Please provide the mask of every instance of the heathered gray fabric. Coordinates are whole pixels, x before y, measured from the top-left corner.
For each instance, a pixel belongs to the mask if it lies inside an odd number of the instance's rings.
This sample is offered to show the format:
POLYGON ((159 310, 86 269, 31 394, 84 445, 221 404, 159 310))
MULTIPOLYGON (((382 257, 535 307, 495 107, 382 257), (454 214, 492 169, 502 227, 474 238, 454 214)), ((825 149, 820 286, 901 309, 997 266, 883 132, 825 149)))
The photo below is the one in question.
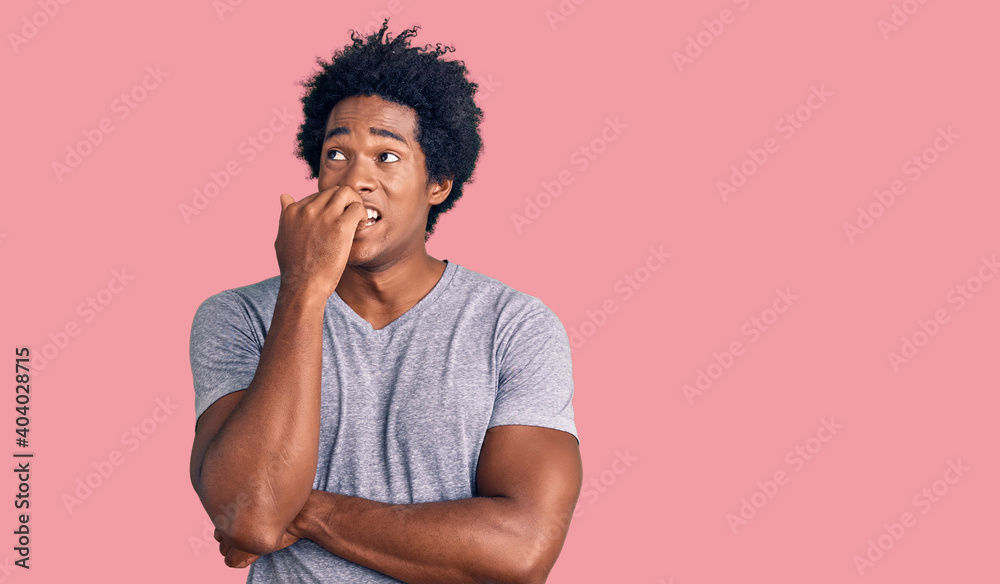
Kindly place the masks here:
MULTIPOLYGON (((553 428, 577 435, 572 404, 573 386, 570 345, 564 328, 555 313, 539 299, 449 261, 440 280, 420 302, 384 328, 375 330, 334 292, 325 309, 319 461, 313 488, 395 504, 461 499, 474 496, 477 461, 487 428, 515 424, 553 428)), ((193 321, 190 349, 197 417, 222 395, 246 388, 253 378, 272 315, 280 280, 279 276, 258 283, 217 293, 200 304, 193 321)), ((288 547, 258 559, 250 568, 247 582, 387 583, 400 581, 332 554, 311 540, 303 539, 288 547)))

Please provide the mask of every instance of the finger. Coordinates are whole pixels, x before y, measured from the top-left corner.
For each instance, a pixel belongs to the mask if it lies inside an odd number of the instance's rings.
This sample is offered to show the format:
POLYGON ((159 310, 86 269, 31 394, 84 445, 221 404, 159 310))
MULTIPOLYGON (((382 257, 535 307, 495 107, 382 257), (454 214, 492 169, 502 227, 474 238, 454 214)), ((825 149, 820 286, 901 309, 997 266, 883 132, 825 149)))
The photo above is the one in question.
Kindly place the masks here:
POLYGON ((280 545, 283 547, 289 546, 297 542, 300 538, 299 536, 295 535, 288 531, 287 530, 283 537, 280 545))
POLYGON ((222 535, 220 530, 218 529, 220 528, 216 528, 213 535, 215 539, 221 543, 222 539, 222 535))
MULTIPOLYGON (((292 196, 287 194, 283 194, 279 197, 282 207, 282 212, 289 206, 296 202, 292 196)), ((309 203, 315 199, 320 193, 314 193, 304 197, 297 202, 300 206, 305 205, 309 203)))
MULTIPOLYGON (((318 211, 324 210, 332 199, 334 199, 338 191, 346 187, 335 185, 313 194, 310 201, 308 202, 309 206, 314 207, 318 211)), ((346 186, 347 190, 353 190, 346 186)))
POLYGON ((356 201, 348 205, 344 212, 344 221, 354 221, 354 217, 357 216, 357 224, 354 225, 354 231, 363 228, 368 221, 368 212, 365 208, 365 204, 360 201, 356 201))
POLYGON ((345 214, 356 212, 360 215, 357 225, 357 229, 363 227, 368 221, 368 217, 367 210, 361 200, 353 203, 345 210, 345 214))
POLYGON ((338 216, 344 214, 349 207, 355 202, 360 202, 363 206, 363 200, 360 194, 352 188, 348 186, 343 186, 333 193, 324 210, 338 216))
POLYGON ((257 559, 259 556, 233 548, 230 553, 226 556, 225 561, 226 565, 236 568, 244 568, 257 559))

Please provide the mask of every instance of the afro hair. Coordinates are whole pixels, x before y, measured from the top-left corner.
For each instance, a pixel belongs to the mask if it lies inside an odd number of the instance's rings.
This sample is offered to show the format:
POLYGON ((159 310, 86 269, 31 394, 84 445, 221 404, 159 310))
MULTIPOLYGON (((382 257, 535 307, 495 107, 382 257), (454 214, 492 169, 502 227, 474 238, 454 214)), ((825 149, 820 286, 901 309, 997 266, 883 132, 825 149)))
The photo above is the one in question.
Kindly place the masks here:
POLYGON ((312 179, 318 178, 325 130, 331 111, 340 100, 356 96, 375 96, 414 109, 417 121, 416 139, 425 156, 428 185, 449 179, 453 181, 449 197, 429 209, 424 241, 432 234, 440 214, 449 210, 462 197, 464 184, 473 182, 474 169, 483 147, 479 128, 484 114, 473 99, 479 85, 467 79, 468 72, 463 61, 442 59, 442 55, 455 49, 449 46, 409 47, 409 37, 415 36, 418 26, 405 30, 392 39, 387 33, 388 21, 387 17, 379 30, 364 38, 351 29, 352 44, 336 51, 329 62, 317 57, 320 70, 299 84, 307 89, 302 99, 304 119, 297 136, 296 156, 309 164, 312 179))

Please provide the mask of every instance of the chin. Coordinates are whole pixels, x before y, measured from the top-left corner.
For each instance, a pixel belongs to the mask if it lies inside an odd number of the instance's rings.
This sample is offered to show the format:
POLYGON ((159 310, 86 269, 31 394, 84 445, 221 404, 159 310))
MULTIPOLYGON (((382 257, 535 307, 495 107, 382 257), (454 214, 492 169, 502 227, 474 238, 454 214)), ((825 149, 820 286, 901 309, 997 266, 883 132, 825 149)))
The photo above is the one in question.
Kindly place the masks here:
POLYGON ((363 250, 356 247, 352 248, 351 254, 349 256, 347 264, 351 266, 363 267, 375 263, 379 258, 379 250, 373 249, 366 245, 363 250))

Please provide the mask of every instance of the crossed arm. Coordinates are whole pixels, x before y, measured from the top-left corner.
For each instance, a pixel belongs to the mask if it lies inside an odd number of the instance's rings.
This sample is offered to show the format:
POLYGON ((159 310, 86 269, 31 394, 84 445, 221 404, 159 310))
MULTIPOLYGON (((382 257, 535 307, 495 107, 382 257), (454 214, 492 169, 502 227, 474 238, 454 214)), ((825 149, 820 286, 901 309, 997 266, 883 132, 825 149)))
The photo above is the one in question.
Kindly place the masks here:
POLYGON ((543 583, 561 550, 582 485, 582 466, 577 441, 570 433, 535 426, 503 425, 486 431, 477 468, 477 496, 459 500, 395 505, 312 489, 318 454, 322 304, 291 297, 284 301, 279 292, 279 302, 261 353, 257 371, 249 387, 220 397, 198 419, 191 460, 191 482, 217 528, 216 535, 228 566, 245 567, 262 555, 284 548, 301 538, 311 539, 332 553, 407 583, 543 583))
MULTIPOLYGON (((527 426, 498 426, 489 430, 484 441, 477 472, 479 496, 467 499, 413 504, 393 505, 314 489, 275 550, 307 537, 332 553, 410 584, 503 582, 518 583, 544 583, 562 547, 581 487, 582 475, 578 444, 572 435, 557 430, 527 426)), ((217 532, 228 566, 245 567, 260 557, 234 548, 217 532)))
MULTIPOLYGON (((290 524, 282 548, 301 538, 312 539, 333 554, 412 584, 451 582, 472 583, 485 582, 544 583, 562 547, 581 486, 582 476, 577 442, 572 435, 557 430, 527 426, 499 426, 489 430, 482 449, 477 474, 479 496, 467 499, 413 504, 393 505, 313 489, 297 518, 290 524)), ((257 558, 247 555, 244 566, 257 558)))

